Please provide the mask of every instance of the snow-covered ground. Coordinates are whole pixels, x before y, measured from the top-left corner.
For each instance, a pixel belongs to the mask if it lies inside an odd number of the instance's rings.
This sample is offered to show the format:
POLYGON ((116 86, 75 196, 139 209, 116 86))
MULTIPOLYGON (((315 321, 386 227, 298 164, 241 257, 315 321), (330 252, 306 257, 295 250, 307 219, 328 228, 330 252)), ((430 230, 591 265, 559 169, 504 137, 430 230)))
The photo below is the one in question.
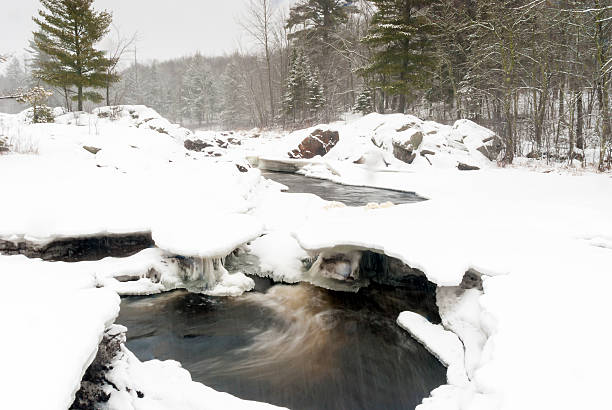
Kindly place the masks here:
MULTIPOLYGON (((371 115, 347 122, 322 125, 283 136, 272 133, 193 133, 170 124, 146 107, 125 107, 114 121, 108 108, 100 113, 59 116, 56 124, 25 125, 22 115, 0 117, 4 132, 23 153, 0 156, 0 175, 12 175, 2 180, 3 207, 0 213, 0 239, 48 243, 59 238, 149 232, 158 247, 127 258, 110 258, 94 262, 60 263, 28 259, 22 256, 0 256, 0 279, 12 293, 0 302, 15 337, 2 337, 0 351, 13 353, 0 373, 11 394, 0 396, 0 408, 41 408, 19 399, 44 380, 45 408, 62 408, 69 404, 105 330, 115 320, 120 294, 153 293, 203 283, 200 292, 235 295, 252 288, 252 280, 239 273, 230 275, 220 262, 241 245, 259 257, 262 272, 280 282, 314 281, 316 263, 306 272, 303 262, 325 251, 354 255, 365 249, 387 254, 422 272, 438 286, 437 299, 443 324, 433 325, 411 313, 402 313, 397 321, 449 366, 448 384, 437 389, 421 404, 421 409, 602 409, 608 407, 607 374, 612 365, 612 332, 605 325, 612 304, 607 296, 612 284, 612 180, 609 175, 535 172, 521 169, 499 169, 489 158, 492 133, 465 120, 447 127, 404 115, 371 115), (276 162, 300 169, 302 173, 350 185, 365 185, 415 192, 429 200, 417 204, 350 207, 324 201, 314 195, 281 193, 279 185, 263 179, 259 171, 248 167, 250 163, 276 162), (340 140, 324 157, 295 161, 287 155, 316 129, 338 131, 340 140), (482 277, 483 291, 460 287, 467 270, 482 277), (199 152, 184 149, 184 140, 200 140, 211 146, 199 152), (186 274, 173 257, 188 257, 191 265, 186 274), (61 377, 39 377, 42 367, 55 374, 61 368, 61 377), (473 171, 458 171, 459 164, 481 168, 473 171), (38 353, 25 363, 23 355, 32 349, 38 353), (45 340, 35 347, 19 341, 45 340), (147 274, 153 269, 161 276, 154 281, 147 274), (135 276, 139 280, 122 282, 120 276, 135 276), (410 164, 397 159, 393 153, 405 155, 410 164), (22 295, 11 290, 20 288, 28 291, 22 295)), ((216 392, 194 383, 175 363, 141 363, 127 351, 112 377, 120 384, 131 382, 151 387, 155 374, 165 374, 189 398, 211 395, 210 404, 220 399, 216 392)), ((129 403, 134 408, 175 408, 181 396, 164 388, 155 404, 139 402, 131 395, 115 396, 116 403, 129 403)), ((259 404, 236 401, 238 407, 259 404)))
MULTIPOLYGON (((0 302, 5 333, 0 340, 0 350, 4 355, 0 373, 0 408, 23 409, 65 409, 71 405, 85 371, 94 358, 103 334, 113 323, 119 311, 119 294, 150 294, 182 287, 215 295, 237 295, 254 287, 253 281, 239 272, 228 274, 220 261, 239 246, 259 236, 264 226, 247 212, 253 207, 252 198, 269 184, 261 179, 259 171, 240 172, 235 164, 226 159, 215 159, 187 151, 182 141, 191 132, 173 125, 145 106, 124 107, 113 120, 108 109, 92 113, 59 114, 54 124, 25 124, 25 115, 0 115, 1 128, 14 152, 0 157, 2 204, 0 211, 0 240, 44 246, 60 239, 97 237, 150 232, 157 246, 125 258, 110 258, 89 262, 50 262, 18 256, 0 256, 0 278, 6 291, 0 302)), ((124 348, 124 359, 112 375, 116 383, 125 379, 149 392, 146 398, 128 398, 116 393, 108 408, 166 408, 219 408, 219 402, 229 408, 272 407, 234 398, 191 381, 189 374, 174 362, 140 362, 124 348)))

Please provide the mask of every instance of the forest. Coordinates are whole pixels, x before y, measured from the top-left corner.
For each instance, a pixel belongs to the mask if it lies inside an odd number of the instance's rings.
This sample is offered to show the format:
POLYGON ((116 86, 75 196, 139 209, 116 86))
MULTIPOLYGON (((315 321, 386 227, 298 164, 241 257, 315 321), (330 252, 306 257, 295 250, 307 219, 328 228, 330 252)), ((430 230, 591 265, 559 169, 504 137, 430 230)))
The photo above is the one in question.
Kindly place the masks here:
MULTIPOLYGON (((111 64, 105 68, 112 80, 98 86, 103 89, 102 96, 85 106, 145 104, 172 120, 193 128, 274 128, 294 129, 339 119, 346 112, 407 113, 444 123, 465 117, 494 130, 504 140, 504 163, 511 163, 516 155, 560 161, 584 161, 588 151, 601 170, 610 167, 612 160, 610 98, 612 79, 612 6, 606 0, 534 0, 300 0, 288 9, 275 8, 270 0, 250 0, 240 23, 253 41, 248 48, 229 55, 211 57, 199 52, 182 58, 160 61, 138 61, 135 38, 113 32, 108 35, 116 38, 113 50, 104 50, 111 64)), ((32 41, 29 59, 25 65, 14 57, 0 80, 0 90, 8 91, 42 83, 36 74, 43 52, 32 41)), ((75 89, 54 82, 50 103, 74 110, 75 89)))

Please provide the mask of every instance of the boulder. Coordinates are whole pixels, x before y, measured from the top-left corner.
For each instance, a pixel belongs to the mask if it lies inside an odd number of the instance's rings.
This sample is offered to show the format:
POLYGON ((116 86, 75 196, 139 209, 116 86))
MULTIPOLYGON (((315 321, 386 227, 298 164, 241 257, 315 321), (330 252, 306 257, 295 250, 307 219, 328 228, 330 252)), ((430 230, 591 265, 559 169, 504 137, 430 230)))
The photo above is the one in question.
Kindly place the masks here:
POLYGON ((406 163, 411 164, 416 157, 416 153, 414 151, 412 144, 406 142, 402 143, 393 142, 393 155, 398 159, 406 163))
POLYGON ((310 159, 316 156, 324 156, 339 142, 339 132, 330 130, 325 131, 318 129, 314 131, 300 143, 297 149, 295 149, 288 154, 290 158, 297 159, 310 159))
POLYGON ((414 150, 418 149, 422 142, 424 137, 422 132, 418 131, 411 136, 409 141, 412 146, 414 150))
POLYGON ((483 145, 476 149, 483 154, 487 158, 491 161, 495 161, 498 157, 504 147, 503 141, 499 137, 494 135, 483 140, 483 145))
POLYGON ((435 152, 430 150, 428 150, 424 149, 426 150, 421 150, 420 153, 421 156, 424 157, 427 155, 435 155, 435 152))
POLYGON ((94 155, 98 153, 101 149, 99 148, 94 147, 90 146, 83 146, 83 150, 84 149, 94 155))
POLYGON ((184 147, 188 150, 199 152, 203 151, 207 148, 213 147, 213 145, 207 142, 198 139, 196 140, 191 140, 187 139, 184 143, 184 147))
POLYGON ((462 171, 466 171, 479 170, 480 168, 476 166, 474 166, 459 162, 457 166, 458 169, 462 171))

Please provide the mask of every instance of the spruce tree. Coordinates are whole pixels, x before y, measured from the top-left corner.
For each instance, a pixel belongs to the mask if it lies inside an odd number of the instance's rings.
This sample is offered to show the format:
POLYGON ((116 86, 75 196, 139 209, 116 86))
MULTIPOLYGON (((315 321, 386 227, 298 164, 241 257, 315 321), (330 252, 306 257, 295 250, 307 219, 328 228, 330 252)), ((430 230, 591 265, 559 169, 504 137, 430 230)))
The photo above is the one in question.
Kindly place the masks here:
POLYGON ((407 99, 413 96, 413 92, 425 88, 430 77, 433 58, 431 43, 432 28, 424 14, 426 7, 434 0, 372 0, 377 9, 373 17, 371 26, 367 35, 363 41, 375 49, 369 65, 364 68, 365 73, 371 73, 380 74, 389 80, 379 85, 390 94, 399 96, 397 107, 397 112, 404 112, 407 104, 407 99))
POLYGON ((355 111, 360 112, 365 115, 373 112, 374 110, 373 98, 373 94, 370 89, 366 88, 358 95, 355 106, 353 109, 355 111))
POLYGON ((322 108, 325 102, 323 94, 323 89, 320 83, 318 70, 312 68, 309 60, 302 49, 298 48, 294 48, 291 53, 290 58, 289 72, 287 81, 285 99, 284 101, 287 114, 292 112, 294 121, 298 119, 305 120, 307 115, 313 116, 322 108))
POLYGON ((50 57, 47 61, 40 60, 34 71, 34 75, 51 85, 65 88, 73 86, 78 90, 74 98, 77 102, 79 111, 83 111, 83 100, 89 100, 95 102, 103 101, 103 97, 100 93, 87 89, 104 88, 110 82, 118 82, 118 76, 106 73, 113 62, 104 56, 104 52, 95 48, 95 44, 101 40, 107 32, 112 20, 111 14, 105 11, 98 12, 93 9, 93 0, 40 0, 44 8, 38 12, 39 16, 32 18, 39 28, 34 33, 34 43, 40 51, 50 57))

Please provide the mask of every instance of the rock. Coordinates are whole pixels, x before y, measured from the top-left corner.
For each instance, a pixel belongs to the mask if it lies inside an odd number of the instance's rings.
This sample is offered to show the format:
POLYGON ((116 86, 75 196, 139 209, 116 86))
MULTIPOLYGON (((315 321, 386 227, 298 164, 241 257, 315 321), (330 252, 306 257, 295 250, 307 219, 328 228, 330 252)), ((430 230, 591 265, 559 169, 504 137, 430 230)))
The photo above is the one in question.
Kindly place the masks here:
POLYGON ((427 155, 435 155, 435 152, 428 150, 421 150, 420 153, 421 156, 424 157, 427 155))
POLYGON ((101 149, 99 148, 94 147, 90 146, 83 146, 84 149, 94 155, 98 153, 101 149))
POLYGON ((421 144, 423 140, 423 133, 420 131, 419 131, 415 133, 410 137, 410 143, 415 150, 418 149, 421 144))
POLYGON ((130 256, 144 249, 155 246, 150 233, 136 234, 116 235, 93 237, 67 238, 56 240, 47 244, 40 245, 26 240, 14 241, 0 240, 0 254, 16 255, 20 254, 32 258, 38 258, 50 261, 61 261, 70 262, 99 260, 109 256, 118 257, 125 257, 130 256))
POLYGON ((502 151, 504 147, 503 141, 497 136, 492 136, 483 140, 483 145, 476 149, 483 154, 487 158, 491 161, 495 161, 499 155, 502 151))
POLYGON ((69 410, 91 409, 100 408, 100 404, 109 401, 111 394, 104 392, 104 386, 109 384, 106 378, 106 374, 111 368, 111 364, 121 351, 121 346, 126 340, 125 332, 128 330, 125 327, 113 325, 104 333, 101 343, 100 342, 96 356, 91 364, 86 370, 81 382, 81 387, 76 393, 74 401, 69 410))
POLYGON ((458 169, 462 171, 468 171, 477 170, 481 169, 479 167, 466 164, 459 162, 457 166, 458 169))
POLYGON ((530 151, 526 156, 527 158, 532 159, 540 159, 542 155, 541 154, 540 152, 536 151, 530 151))
POLYGON ((339 132, 330 130, 325 131, 318 129, 314 131, 299 144, 298 148, 292 151, 288 154, 290 158, 297 159, 310 159, 316 156, 324 156, 339 142, 339 132))
POLYGON ((396 130, 397 133, 402 132, 414 127, 417 126, 417 123, 413 121, 408 123, 396 130))
POLYGON ((184 147, 188 150, 199 152, 200 152, 204 151, 207 147, 208 148, 215 146, 211 144, 198 139, 196 140, 191 140, 187 139, 184 143, 184 147))
POLYGON ((239 164, 236 164, 237 169, 242 173, 244 173, 248 172, 248 169, 245 167, 239 164))
POLYGON ((409 143, 401 143, 393 142, 393 155, 398 159, 406 163, 411 164, 416 157, 416 153, 414 151, 413 146, 409 143))

